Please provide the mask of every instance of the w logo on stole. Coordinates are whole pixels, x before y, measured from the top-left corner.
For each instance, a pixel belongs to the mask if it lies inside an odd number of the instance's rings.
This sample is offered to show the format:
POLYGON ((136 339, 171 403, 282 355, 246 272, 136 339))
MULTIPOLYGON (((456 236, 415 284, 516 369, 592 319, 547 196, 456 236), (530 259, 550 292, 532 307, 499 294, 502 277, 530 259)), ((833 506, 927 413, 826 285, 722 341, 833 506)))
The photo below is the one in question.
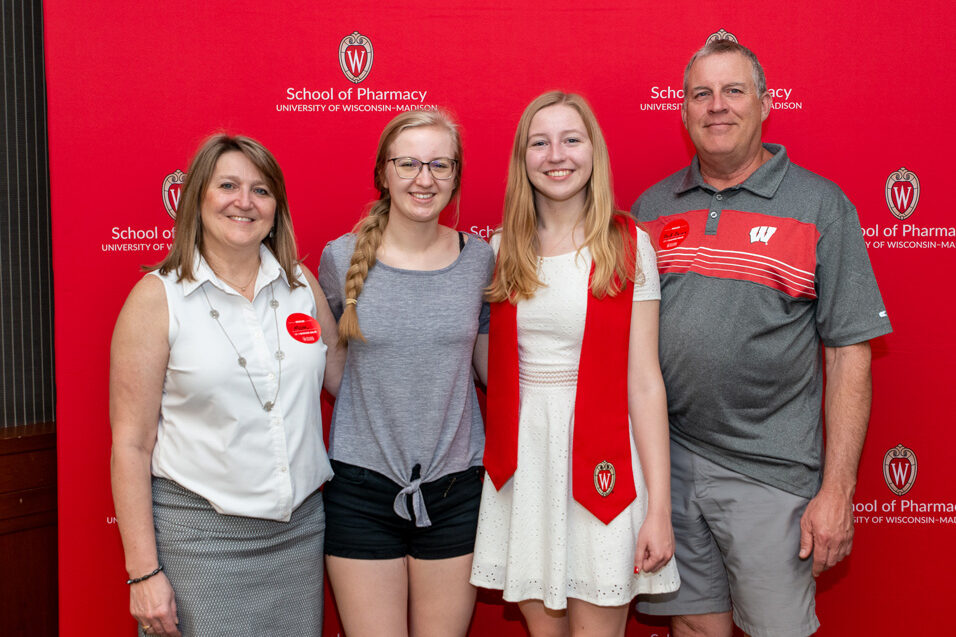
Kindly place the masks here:
POLYGON ((616 480, 616 472, 613 465, 606 460, 596 465, 594 472, 594 483, 596 491, 603 497, 607 497, 613 490, 616 480))

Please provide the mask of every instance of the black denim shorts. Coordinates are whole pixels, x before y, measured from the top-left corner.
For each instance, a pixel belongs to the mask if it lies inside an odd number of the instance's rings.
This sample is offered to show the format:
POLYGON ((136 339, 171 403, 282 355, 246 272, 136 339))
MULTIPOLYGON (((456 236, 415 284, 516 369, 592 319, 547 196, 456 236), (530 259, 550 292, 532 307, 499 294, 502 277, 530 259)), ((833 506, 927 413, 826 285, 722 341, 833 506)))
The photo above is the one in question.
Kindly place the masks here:
MULTIPOLYGON (((417 527, 414 521, 401 518, 393 510, 394 499, 402 487, 381 474, 366 468, 331 460, 335 476, 324 488, 326 520, 325 554, 354 559, 394 559, 408 555, 418 559, 444 559, 473 553, 484 469, 477 465, 461 472, 446 475, 432 482, 422 483, 421 489, 431 526, 417 527)), ((406 496, 409 511, 412 511, 411 496, 406 496)))

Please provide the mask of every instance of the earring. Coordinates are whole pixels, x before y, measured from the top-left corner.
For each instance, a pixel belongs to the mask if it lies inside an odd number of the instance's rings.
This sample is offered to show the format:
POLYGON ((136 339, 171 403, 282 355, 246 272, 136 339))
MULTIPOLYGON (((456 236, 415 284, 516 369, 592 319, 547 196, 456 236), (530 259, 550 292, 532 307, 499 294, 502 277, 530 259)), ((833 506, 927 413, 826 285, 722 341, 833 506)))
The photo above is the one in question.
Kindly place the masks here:
POLYGON ((268 236, 270 239, 274 239, 275 235, 275 226, 273 226, 270 230, 268 236))

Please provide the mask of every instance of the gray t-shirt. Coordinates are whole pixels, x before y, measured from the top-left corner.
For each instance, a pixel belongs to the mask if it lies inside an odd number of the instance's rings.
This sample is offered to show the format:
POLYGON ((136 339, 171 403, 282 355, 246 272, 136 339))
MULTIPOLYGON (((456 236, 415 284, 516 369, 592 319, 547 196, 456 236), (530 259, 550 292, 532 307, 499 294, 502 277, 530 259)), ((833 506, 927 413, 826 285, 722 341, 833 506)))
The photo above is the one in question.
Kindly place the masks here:
MULTIPOLYGON (((332 459, 377 471, 404 488, 395 501, 395 512, 409 520, 405 495, 411 494, 417 526, 430 525, 419 488, 420 484, 481 464, 485 434, 472 375, 472 358, 476 335, 488 331, 488 310, 482 299, 484 287, 489 284, 495 264, 492 249, 477 236, 470 235, 457 260, 446 268, 430 271, 403 270, 378 262, 370 270, 356 307, 360 326, 367 342, 352 339, 332 419, 329 454, 332 459), (420 477, 413 479, 413 468, 420 464, 420 477)), ((354 248, 355 235, 346 234, 325 246, 320 262, 319 281, 337 320, 343 312, 345 278, 354 248)))

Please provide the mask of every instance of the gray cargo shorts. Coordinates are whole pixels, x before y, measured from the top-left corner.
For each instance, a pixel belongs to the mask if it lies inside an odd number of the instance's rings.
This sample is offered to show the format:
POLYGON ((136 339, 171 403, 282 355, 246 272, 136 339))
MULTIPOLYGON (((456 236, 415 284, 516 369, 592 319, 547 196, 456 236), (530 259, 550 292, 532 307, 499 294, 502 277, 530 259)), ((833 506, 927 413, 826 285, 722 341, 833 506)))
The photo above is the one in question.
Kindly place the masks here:
POLYGON ((734 622, 751 637, 788 636, 801 637, 814 633, 820 625, 815 614, 815 582, 812 576, 812 559, 799 560, 800 520, 809 500, 765 484, 742 474, 724 468, 672 442, 671 453, 673 527, 676 539, 676 555, 681 581, 680 589, 675 593, 644 598, 637 604, 639 612, 652 615, 690 615, 733 611, 734 622))

